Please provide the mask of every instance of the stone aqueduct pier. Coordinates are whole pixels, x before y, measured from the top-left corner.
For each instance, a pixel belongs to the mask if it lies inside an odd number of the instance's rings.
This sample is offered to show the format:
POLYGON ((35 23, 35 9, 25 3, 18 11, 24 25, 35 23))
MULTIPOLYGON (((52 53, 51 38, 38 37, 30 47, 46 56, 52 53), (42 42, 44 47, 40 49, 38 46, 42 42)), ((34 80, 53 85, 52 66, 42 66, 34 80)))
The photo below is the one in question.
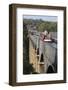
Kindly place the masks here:
POLYGON ((34 70, 35 68, 35 72, 40 73, 56 73, 57 71, 57 33, 55 32, 51 32, 52 36, 52 38, 50 39, 46 38, 43 40, 41 40, 40 36, 41 37, 39 32, 35 31, 37 32, 33 31, 30 31, 32 32, 29 32, 29 61, 31 65, 32 63, 34 70))

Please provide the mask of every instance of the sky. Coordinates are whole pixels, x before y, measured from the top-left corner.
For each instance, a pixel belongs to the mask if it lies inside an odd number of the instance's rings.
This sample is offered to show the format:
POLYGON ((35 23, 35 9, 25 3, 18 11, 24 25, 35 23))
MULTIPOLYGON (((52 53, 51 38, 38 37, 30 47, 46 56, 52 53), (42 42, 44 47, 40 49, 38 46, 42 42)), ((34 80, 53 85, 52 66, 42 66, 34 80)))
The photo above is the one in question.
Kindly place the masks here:
POLYGON ((23 18, 26 19, 35 19, 33 20, 37 19, 41 19, 45 21, 57 22, 57 16, 49 16, 37 15, 24 15, 23 18))

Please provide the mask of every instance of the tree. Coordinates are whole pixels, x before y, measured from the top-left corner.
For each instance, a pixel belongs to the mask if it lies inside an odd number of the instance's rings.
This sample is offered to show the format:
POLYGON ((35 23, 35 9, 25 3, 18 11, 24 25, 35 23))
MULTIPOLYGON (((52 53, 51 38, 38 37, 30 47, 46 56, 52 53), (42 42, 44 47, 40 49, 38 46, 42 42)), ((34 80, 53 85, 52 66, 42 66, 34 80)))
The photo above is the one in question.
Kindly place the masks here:
POLYGON ((48 22, 42 21, 38 23, 37 22, 36 28, 37 26, 37 30, 41 32, 46 31, 44 30, 56 32, 57 30, 57 23, 55 22, 48 22))

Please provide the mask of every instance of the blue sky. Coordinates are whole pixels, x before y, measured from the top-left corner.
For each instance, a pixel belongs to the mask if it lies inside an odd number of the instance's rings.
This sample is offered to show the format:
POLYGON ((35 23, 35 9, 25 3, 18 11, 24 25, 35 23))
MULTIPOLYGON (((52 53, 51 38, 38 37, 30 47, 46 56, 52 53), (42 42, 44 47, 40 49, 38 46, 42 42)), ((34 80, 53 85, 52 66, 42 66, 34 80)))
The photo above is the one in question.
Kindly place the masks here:
POLYGON ((57 22, 57 16, 50 16, 38 15, 24 15, 23 18, 26 19, 41 19, 45 21, 57 22))

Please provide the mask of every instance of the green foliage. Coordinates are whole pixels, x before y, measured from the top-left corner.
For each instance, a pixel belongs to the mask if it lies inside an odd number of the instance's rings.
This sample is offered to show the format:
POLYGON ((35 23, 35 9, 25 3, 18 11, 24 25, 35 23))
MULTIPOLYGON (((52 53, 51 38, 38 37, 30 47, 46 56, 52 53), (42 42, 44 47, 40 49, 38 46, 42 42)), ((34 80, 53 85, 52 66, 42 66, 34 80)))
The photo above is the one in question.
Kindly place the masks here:
POLYGON ((23 34, 23 74, 29 74, 33 72, 34 72, 34 68, 33 68, 32 64, 29 63, 29 38, 27 37, 28 35, 28 31, 25 24, 24 23, 23 34))
POLYGON ((31 64, 29 64, 29 53, 27 52, 29 52, 26 47, 28 46, 28 44, 24 47, 23 48, 23 74, 31 74, 29 73, 33 72, 33 68, 31 64))
POLYGON ((40 20, 27 19, 24 19, 24 23, 27 25, 32 25, 37 27, 37 31, 41 31, 40 32, 47 30, 47 31, 51 31, 56 32, 57 30, 57 22, 52 22, 44 21, 40 19, 40 20))
POLYGON ((33 24, 33 20, 31 19, 24 19, 23 22, 26 26, 28 24, 29 25, 33 24))
POLYGON ((44 22, 46 21, 39 23, 37 25, 37 30, 41 32, 46 31, 44 30, 56 32, 57 30, 57 23, 55 22, 44 22))
POLYGON ((24 70, 23 68, 23 74, 31 74, 32 73, 34 69, 33 70, 32 64, 27 63, 29 62, 24 62, 24 67, 23 65, 24 70))

